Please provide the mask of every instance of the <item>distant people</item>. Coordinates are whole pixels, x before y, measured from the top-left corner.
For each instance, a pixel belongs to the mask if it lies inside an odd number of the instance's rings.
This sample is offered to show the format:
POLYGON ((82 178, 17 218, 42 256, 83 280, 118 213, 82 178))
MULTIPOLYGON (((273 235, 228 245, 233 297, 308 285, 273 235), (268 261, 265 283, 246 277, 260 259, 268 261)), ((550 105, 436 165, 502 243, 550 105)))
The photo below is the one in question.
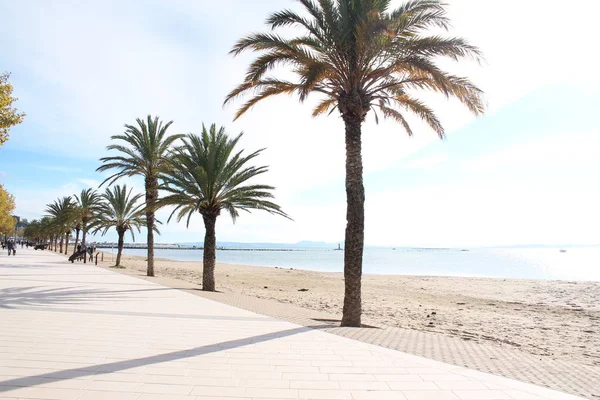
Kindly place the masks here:
POLYGON ((7 245, 8 249, 8 254, 10 257, 11 253, 14 255, 15 255, 14 245, 12 241, 8 241, 7 245))
POLYGON ((77 252, 80 253, 82 249, 82 245, 80 244, 78 244, 77 247, 77 252))

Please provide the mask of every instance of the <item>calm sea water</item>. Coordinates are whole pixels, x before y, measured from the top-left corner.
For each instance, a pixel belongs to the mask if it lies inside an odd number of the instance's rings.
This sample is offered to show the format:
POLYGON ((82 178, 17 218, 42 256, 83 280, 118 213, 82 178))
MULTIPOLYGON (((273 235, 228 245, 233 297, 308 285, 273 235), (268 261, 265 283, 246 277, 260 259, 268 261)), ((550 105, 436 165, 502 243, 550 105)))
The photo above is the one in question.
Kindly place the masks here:
MULTIPOLYGON (((369 247, 364 250, 363 269, 365 274, 387 274, 510 278, 538 279, 585 280, 600 281, 600 247, 567 248, 565 253, 558 248, 518 248, 470 249, 466 252, 459 249, 398 249, 369 247)), ((291 251, 259 251, 217 250, 217 262, 226 263, 300 269, 331 272, 341 272, 343 268, 343 251, 318 248, 296 248, 291 251)), ((202 250, 156 250, 156 257, 185 261, 202 261, 202 250)), ((125 249, 124 253, 129 255, 146 256, 146 249, 125 249)))

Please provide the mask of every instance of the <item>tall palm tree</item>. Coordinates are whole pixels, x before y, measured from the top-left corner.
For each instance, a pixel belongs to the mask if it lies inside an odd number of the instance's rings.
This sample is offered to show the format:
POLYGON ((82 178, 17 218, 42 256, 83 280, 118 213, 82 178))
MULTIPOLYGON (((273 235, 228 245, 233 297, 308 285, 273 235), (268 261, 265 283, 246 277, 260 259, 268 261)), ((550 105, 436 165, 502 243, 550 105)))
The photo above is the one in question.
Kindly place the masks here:
POLYGON ((345 124, 347 216, 344 261, 345 291, 342 326, 361 326, 361 284, 364 237, 364 190, 362 174, 361 127, 368 113, 372 110, 378 122, 378 110, 383 117, 399 122, 409 135, 414 134, 405 116, 405 112, 414 114, 426 122, 441 138, 444 134, 443 127, 433 110, 413 95, 420 90, 432 91, 460 100, 473 114, 481 114, 485 108, 481 90, 467 79, 444 72, 435 62, 442 57, 457 61, 467 58, 481 60, 480 51, 462 38, 427 35, 427 28, 448 29, 449 23, 443 3, 437 0, 412 0, 390 11, 390 0, 299 0, 306 12, 305 16, 289 10, 273 13, 267 20, 267 24, 272 30, 292 26, 304 31, 298 36, 288 39, 273 33, 256 33, 239 40, 230 52, 237 55, 247 50, 257 51, 261 54, 250 64, 244 82, 227 95, 226 103, 248 92, 253 96, 236 112, 236 119, 261 100, 279 94, 297 94, 302 102, 311 94, 321 94, 321 101, 313 111, 313 117, 338 110, 345 124), (278 66, 290 66, 297 79, 292 81, 278 78, 268 73, 278 66))
POLYGON ((242 135, 230 139, 222 126, 219 130, 213 123, 208 131, 203 125, 201 136, 190 134, 183 139, 184 144, 176 150, 171 158, 171 172, 165 177, 163 189, 168 193, 161 201, 161 205, 174 205, 175 207, 168 220, 175 214, 178 222, 186 216, 188 227, 192 216, 196 212, 202 215, 205 228, 203 259, 203 278, 202 289, 206 291, 215 291, 216 232, 215 232, 216 220, 222 210, 227 211, 235 223, 241 209, 248 212, 253 209, 262 210, 289 218, 278 205, 269 200, 274 197, 271 191, 275 188, 266 185, 249 183, 251 179, 268 171, 266 166, 250 166, 249 162, 259 155, 262 149, 246 155, 234 149, 242 135))
POLYGON ((81 222, 82 214, 82 210, 76 202, 74 202, 72 213, 72 228, 76 233, 75 237, 75 241, 72 254, 74 254, 77 252, 77 248, 79 241, 79 236, 82 229, 82 220, 81 222))
POLYGON ((147 276, 154 276, 154 234, 156 205, 158 198, 159 181, 166 171, 166 157, 174 142, 184 135, 175 135, 167 136, 167 130, 174 121, 170 121, 165 124, 157 117, 153 118, 149 114, 146 121, 137 118, 137 126, 125 125, 126 131, 121 135, 114 135, 110 139, 121 141, 122 144, 112 144, 107 146, 107 150, 117 150, 121 155, 100 158, 102 165, 96 170, 100 172, 115 169, 119 170, 106 179, 102 184, 108 182, 113 183, 121 177, 140 175, 144 177, 145 185, 145 208, 147 231, 147 276))
POLYGON ((71 196, 65 196, 56 200, 52 204, 47 205, 46 212, 50 217, 54 219, 55 232, 60 238, 60 249, 59 253, 62 253, 63 240, 62 235, 65 234, 65 254, 67 254, 68 248, 69 237, 73 227, 74 213, 75 205, 71 196))
MULTIPOLYGON (((80 217, 82 234, 82 238, 81 242, 83 247, 85 247, 87 235, 90 225, 98 215, 101 209, 102 201, 102 197, 94 190, 90 188, 81 191, 80 196, 74 195, 78 205, 80 217)), ((86 263, 88 257, 84 257, 84 263, 86 263)))
POLYGON ((110 228, 114 227, 118 234, 118 251, 115 266, 120 266, 121 257, 124 244, 124 238, 126 231, 130 232, 133 240, 135 240, 134 233, 134 227, 139 233, 140 227, 145 226, 144 215, 144 204, 137 202, 144 194, 131 195, 132 189, 127 192, 127 186, 114 185, 112 189, 106 188, 105 193, 102 195, 103 203, 97 219, 92 223, 91 227, 95 233, 101 231, 103 237, 110 228))

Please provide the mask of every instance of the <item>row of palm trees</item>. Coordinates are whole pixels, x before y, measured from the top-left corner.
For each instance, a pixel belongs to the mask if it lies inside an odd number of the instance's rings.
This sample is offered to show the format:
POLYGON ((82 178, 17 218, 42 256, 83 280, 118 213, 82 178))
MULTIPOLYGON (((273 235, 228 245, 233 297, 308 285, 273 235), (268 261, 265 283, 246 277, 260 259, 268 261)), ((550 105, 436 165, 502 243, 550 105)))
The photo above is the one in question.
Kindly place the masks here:
POLYGON ((79 233, 83 232, 81 244, 85 245, 87 232, 106 234, 109 229, 114 227, 118 234, 118 244, 116 266, 120 265, 125 233, 145 227, 148 232, 148 260, 147 276, 154 276, 153 253, 154 235, 157 231, 155 213, 161 207, 171 206, 172 210, 168 222, 174 217, 178 222, 185 218, 188 227, 193 214, 197 213, 202 216, 205 228, 202 290, 215 291, 214 273, 216 260, 216 220, 223 209, 235 221, 241 211, 262 210, 289 218, 273 200, 273 186, 249 182, 269 169, 265 166, 254 166, 249 164, 263 151, 259 150, 248 154, 235 148, 243 134, 231 138, 222 127, 218 129, 214 124, 208 128, 204 126, 200 135, 167 135, 171 122, 163 124, 158 117, 148 116, 146 120, 138 119, 136 125, 126 125, 125 133, 111 138, 118 143, 107 146, 110 151, 118 151, 117 155, 104 157, 98 171, 115 171, 101 185, 108 184, 102 196, 92 189, 83 190, 80 196, 68 196, 57 199, 45 209, 48 216, 40 221, 34 221, 26 235, 39 240, 52 239, 56 248, 62 253, 63 239, 68 245, 70 233, 75 231, 75 247, 79 242, 79 233), (139 175, 144 178, 146 192, 144 202, 139 201, 144 195, 134 194, 124 186, 115 184, 120 178, 139 175))
MULTIPOLYGON (((114 227, 117 231, 119 244, 116 265, 119 266, 126 232, 130 231, 134 238, 133 227, 139 231, 144 224, 142 216, 142 205, 138 201, 142 194, 133 196, 130 189, 128 193, 126 186, 115 185, 111 188, 106 188, 105 192, 101 194, 90 188, 82 190, 81 195, 64 196, 47 205, 46 211, 47 215, 41 219, 32 221, 25 230, 24 236, 38 243, 49 243, 54 246, 54 250, 62 253, 64 244, 64 254, 68 254, 68 245, 71 232, 76 232, 72 254, 76 254, 79 243, 85 249, 88 232, 94 234, 101 232, 103 236, 109 229, 114 227), (82 233, 81 243, 79 239, 79 233, 82 233)), ((83 257, 85 263, 88 257, 83 257)))
MULTIPOLYGON (((442 138, 445 132, 442 123, 433 110, 414 94, 424 91, 434 92, 459 101, 477 116, 485 111, 483 92, 467 78, 446 72, 438 64, 439 60, 459 61, 469 59, 479 62, 483 59, 480 50, 461 38, 440 35, 451 26, 444 4, 439 0, 410 0, 390 10, 391 0, 299 0, 305 12, 299 13, 289 9, 274 13, 267 18, 268 32, 251 34, 237 42, 231 51, 234 56, 249 50, 259 54, 250 65, 242 83, 228 94, 225 104, 245 95, 252 96, 236 111, 236 120, 262 100, 280 94, 297 95, 301 102, 314 93, 322 98, 313 111, 313 116, 338 112, 345 125, 347 218, 345 237, 344 268, 345 290, 342 326, 361 326, 361 284, 364 241, 364 209, 365 195, 362 172, 362 125, 370 112, 378 122, 379 117, 388 118, 400 124, 410 136, 414 132, 405 114, 415 114, 442 138), (287 39, 274 31, 294 27, 298 35, 287 39), (430 35, 430 28, 438 32, 430 35)), ((202 214, 207 229, 205 243, 211 243, 211 227, 222 208, 237 217, 237 209, 262 208, 280 214, 280 209, 271 205, 258 205, 253 201, 237 200, 238 193, 222 181, 213 182, 207 171, 218 167, 210 162, 205 169, 191 170, 192 162, 173 165, 164 157, 171 145, 179 136, 166 137, 165 133, 170 124, 148 119, 148 125, 128 128, 125 134, 112 137, 126 144, 110 145, 109 149, 120 151, 120 155, 104 158, 99 171, 117 169, 110 181, 124 176, 141 175, 145 178, 145 213, 148 230, 148 274, 153 276, 153 228, 155 224, 154 212, 160 204, 158 196, 161 179, 170 188, 164 202, 178 205, 178 220, 196 211, 202 214), (228 193, 234 201, 221 203, 221 191, 228 193), (222 190, 214 193, 204 191, 207 187, 222 190), (159 132, 152 136, 147 132, 159 132)), ((187 138, 186 151, 210 152, 211 148, 204 148, 203 138, 187 138)), ((245 190, 260 196, 271 192, 269 187, 245 190)), ((233 180, 243 179, 244 174, 234 177, 226 168, 221 173, 233 180)), ((215 258, 209 251, 204 251, 205 266, 215 258)), ((207 282, 206 288, 215 289, 207 282)))

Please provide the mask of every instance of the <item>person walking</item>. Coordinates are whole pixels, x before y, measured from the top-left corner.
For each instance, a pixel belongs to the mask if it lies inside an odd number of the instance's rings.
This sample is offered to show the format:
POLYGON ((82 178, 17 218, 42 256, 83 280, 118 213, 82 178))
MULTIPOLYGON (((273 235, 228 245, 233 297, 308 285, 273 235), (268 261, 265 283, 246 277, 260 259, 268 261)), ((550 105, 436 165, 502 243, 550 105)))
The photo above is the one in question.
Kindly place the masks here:
POLYGON ((11 255, 11 251, 14 255, 14 243, 12 241, 8 241, 7 243, 8 253, 9 257, 11 255))

